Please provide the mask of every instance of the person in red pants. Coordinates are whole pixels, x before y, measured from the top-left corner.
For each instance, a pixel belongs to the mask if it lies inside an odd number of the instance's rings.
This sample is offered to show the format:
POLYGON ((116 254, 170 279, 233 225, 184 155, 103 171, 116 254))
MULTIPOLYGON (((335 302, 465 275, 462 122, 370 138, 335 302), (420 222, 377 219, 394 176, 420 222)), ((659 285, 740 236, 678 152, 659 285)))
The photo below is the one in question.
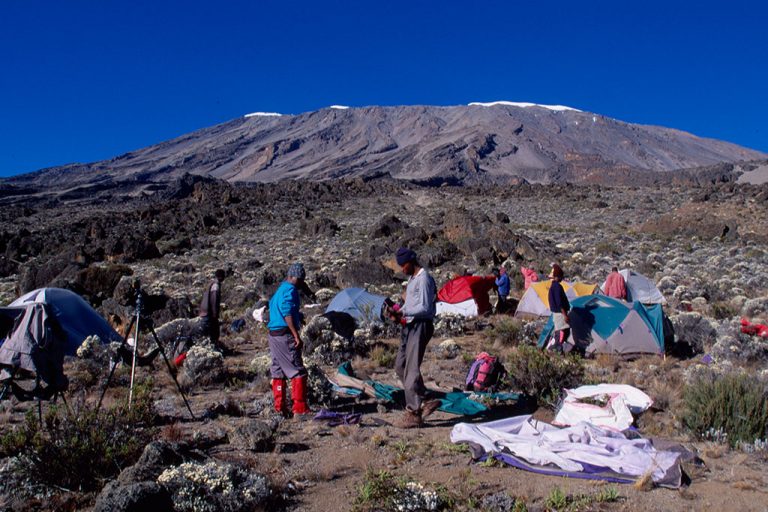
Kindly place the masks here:
POLYGON ((300 321, 300 303, 299 290, 303 289, 306 273, 302 263, 295 263, 289 267, 286 279, 282 282, 269 302, 268 342, 272 361, 270 369, 272 378, 272 387, 275 411, 288 417, 286 387, 287 379, 291 380, 291 395, 294 415, 306 415, 311 413, 307 403, 307 372, 302 359, 302 341, 299 333, 300 321))

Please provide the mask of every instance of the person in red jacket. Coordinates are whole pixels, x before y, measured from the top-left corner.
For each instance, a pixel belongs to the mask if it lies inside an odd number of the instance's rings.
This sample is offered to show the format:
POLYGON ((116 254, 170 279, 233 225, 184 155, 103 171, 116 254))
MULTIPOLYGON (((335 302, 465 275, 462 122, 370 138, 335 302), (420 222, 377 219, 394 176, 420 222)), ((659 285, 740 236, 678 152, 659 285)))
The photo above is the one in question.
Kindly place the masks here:
POLYGON ((603 291, 607 296, 623 300, 627 300, 627 293, 626 284, 623 276, 618 272, 618 268, 614 266, 611 272, 606 279, 603 291))

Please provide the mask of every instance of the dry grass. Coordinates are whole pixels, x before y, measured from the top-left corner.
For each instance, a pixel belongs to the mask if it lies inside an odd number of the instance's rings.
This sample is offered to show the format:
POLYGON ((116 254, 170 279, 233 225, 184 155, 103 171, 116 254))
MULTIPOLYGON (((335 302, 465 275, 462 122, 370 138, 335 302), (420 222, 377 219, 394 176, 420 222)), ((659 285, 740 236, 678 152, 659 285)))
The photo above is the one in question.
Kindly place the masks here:
POLYGON ((633 485, 634 488, 639 491, 648 492, 654 488, 652 477, 652 472, 648 471, 638 478, 633 485))
POLYGON ((185 438, 184 431, 179 425, 178 423, 174 423, 164 426, 159 434, 159 438, 166 441, 173 443, 180 442, 185 438))
POLYGON ((271 379, 266 376, 258 376, 253 380, 251 389, 256 393, 264 393, 271 392, 271 379))
POLYGON ((595 363, 598 367, 610 370, 613 373, 617 373, 620 368, 620 359, 610 354, 598 354, 595 358, 595 363))
POLYGON ((336 434, 344 438, 348 438, 352 436, 355 430, 360 430, 356 426, 346 425, 339 425, 335 430, 336 434))
POLYGON ((752 483, 745 481, 739 481, 737 482, 733 482, 731 486, 736 489, 741 490, 757 491, 757 487, 752 483))
POLYGON ((335 467, 331 465, 312 464, 304 467, 301 473, 296 476, 296 480, 306 480, 312 482, 329 482, 334 480, 343 476, 346 470, 351 469, 347 466, 343 466, 335 467))
POLYGON ((720 459, 729 451, 729 447, 726 445, 714 444, 705 448, 702 453, 705 459, 720 459))
POLYGON ((647 389, 648 393, 654 401, 653 408, 660 411, 674 411, 679 410, 682 400, 684 385, 679 375, 669 375, 666 379, 654 377, 647 389))

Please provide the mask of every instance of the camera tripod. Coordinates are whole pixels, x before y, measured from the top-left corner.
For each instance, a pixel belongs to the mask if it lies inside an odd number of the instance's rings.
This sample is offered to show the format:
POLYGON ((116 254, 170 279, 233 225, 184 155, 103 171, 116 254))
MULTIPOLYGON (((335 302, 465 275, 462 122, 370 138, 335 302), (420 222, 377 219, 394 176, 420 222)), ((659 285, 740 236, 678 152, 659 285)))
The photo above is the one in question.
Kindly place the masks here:
MULTIPOLYGON (((185 394, 180 385, 164 349, 155 331, 152 319, 142 314, 143 300, 143 293, 138 280, 134 282, 134 289, 136 293, 135 312, 131 319, 122 342, 118 350, 118 355, 128 344, 128 340, 135 326, 135 332, 132 353, 131 373, 128 404, 130 409, 132 402, 134 382, 137 363, 141 356, 138 355, 138 350, 140 329, 140 325, 144 325, 152 335, 158 350, 164 361, 169 373, 173 380, 193 420, 196 419, 185 394)), ((111 369, 101 393, 97 406, 97 410, 100 409, 103 399, 110 384, 117 366, 117 361, 113 361, 111 365, 111 369)))

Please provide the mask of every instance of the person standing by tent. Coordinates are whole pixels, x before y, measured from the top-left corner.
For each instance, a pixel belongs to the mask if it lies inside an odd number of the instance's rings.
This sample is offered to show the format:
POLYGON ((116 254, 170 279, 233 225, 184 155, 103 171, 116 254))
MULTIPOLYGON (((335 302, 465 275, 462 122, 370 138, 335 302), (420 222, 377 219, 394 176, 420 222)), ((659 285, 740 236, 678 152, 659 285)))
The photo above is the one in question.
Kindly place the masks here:
POLYGON ((626 284, 623 276, 619 273, 618 268, 614 266, 611 271, 611 273, 607 276, 604 287, 604 292, 607 296, 623 300, 626 300, 627 294, 626 284))
POLYGON ((405 393, 406 408, 402 421, 398 424, 402 428, 415 428, 421 426, 424 419, 435 411, 441 405, 439 400, 424 401, 426 390, 420 370, 426 347, 434 332, 433 322, 436 312, 436 299, 437 293, 435 281, 424 267, 419 264, 416 253, 408 248, 399 248, 396 254, 396 260, 405 275, 409 277, 405 293, 405 302, 395 314, 402 324, 401 341, 395 364, 395 370, 403 385, 405 393))
POLYGON ((524 278, 524 290, 528 290, 531 284, 539 281, 539 274, 532 268, 528 268, 521 265, 520 271, 524 278))
POLYGON ((225 271, 218 268, 215 272, 215 278, 208 286, 204 293, 199 308, 199 315, 201 319, 201 327, 203 334, 208 336, 215 348, 223 351, 223 347, 219 345, 220 330, 221 285, 225 277, 225 271))
POLYGON ((303 289, 306 273, 302 263, 294 263, 289 268, 286 279, 282 282, 269 302, 268 343, 272 360, 270 368, 275 411, 288 416, 285 389, 287 379, 291 379, 291 394, 294 415, 306 415, 311 412, 306 403, 307 385, 307 371, 304 365, 301 352, 303 344, 299 333, 300 321, 300 302, 299 291, 303 289))
POLYGON ((502 313, 507 311, 508 309, 507 299, 510 292, 510 281, 505 267, 502 265, 498 270, 494 270, 495 284, 497 288, 498 298, 498 302, 496 308, 496 313, 502 313))
POLYGON ((552 279, 548 296, 548 300, 554 326, 554 343, 550 346, 555 350, 562 351, 564 344, 567 340, 570 334, 570 327, 568 314, 570 310, 570 304, 566 294, 561 284, 560 284, 564 277, 564 273, 561 267, 555 263, 552 267, 549 277, 552 279))

